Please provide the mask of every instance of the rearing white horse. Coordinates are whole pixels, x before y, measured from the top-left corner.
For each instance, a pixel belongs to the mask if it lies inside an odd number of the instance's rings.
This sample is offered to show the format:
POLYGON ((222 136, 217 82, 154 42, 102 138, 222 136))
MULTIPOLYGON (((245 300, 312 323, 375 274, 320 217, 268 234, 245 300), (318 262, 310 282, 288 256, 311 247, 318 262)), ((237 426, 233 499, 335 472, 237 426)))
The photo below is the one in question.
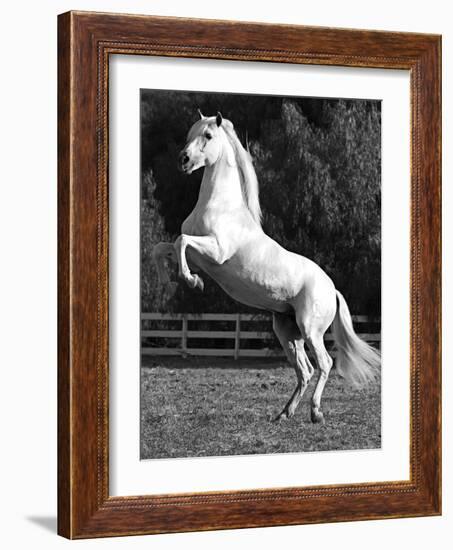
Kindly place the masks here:
POLYGON ((305 350, 305 342, 312 353, 320 372, 311 405, 311 418, 313 422, 322 422, 321 397, 333 362, 324 345, 323 336, 329 326, 333 324, 333 332, 338 352, 336 362, 338 372, 358 387, 373 379, 380 362, 380 354, 355 334, 347 304, 326 273, 311 260, 286 250, 264 233, 262 228, 257 179, 249 153, 243 148, 230 121, 222 118, 220 113, 213 117, 205 117, 200 113, 200 119, 190 129, 186 144, 179 157, 180 169, 187 175, 204 166, 204 171, 197 204, 182 226, 181 234, 174 243, 160 243, 152 250, 161 283, 170 282, 165 263, 168 258, 178 262, 180 275, 190 287, 204 288, 203 279, 192 271, 197 268, 210 276, 234 299, 250 306, 273 312, 273 328, 297 376, 297 386, 289 401, 276 419, 290 418, 294 413, 313 374, 314 370, 305 350))

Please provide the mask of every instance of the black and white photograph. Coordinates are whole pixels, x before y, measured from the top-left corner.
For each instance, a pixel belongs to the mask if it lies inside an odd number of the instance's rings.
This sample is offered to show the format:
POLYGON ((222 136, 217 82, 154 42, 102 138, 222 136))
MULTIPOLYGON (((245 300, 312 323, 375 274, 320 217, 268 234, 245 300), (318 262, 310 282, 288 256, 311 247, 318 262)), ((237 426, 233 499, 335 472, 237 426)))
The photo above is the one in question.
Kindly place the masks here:
POLYGON ((173 458, 371 449, 381 448, 380 323, 381 295, 381 101, 368 99, 295 97, 141 89, 141 459, 173 458))
POLYGON ((386 0, 374 5, 354 0, 311 2, 124 1, 18 1, 3 4, 2 115, 1 205, 1 362, 4 380, 0 402, 2 457, 2 546, 7 550, 56 550, 101 548, 212 550, 249 549, 384 550, 401 543, 413 550, 450 550, 453 518, 453 446, 447 444, 453 424, 453 386, 452 363, 453 285, 453 162, 442 146, 453 143, 453 112, 445 99, 453 94, 453 29, 446 2, 404 4, 386 0))

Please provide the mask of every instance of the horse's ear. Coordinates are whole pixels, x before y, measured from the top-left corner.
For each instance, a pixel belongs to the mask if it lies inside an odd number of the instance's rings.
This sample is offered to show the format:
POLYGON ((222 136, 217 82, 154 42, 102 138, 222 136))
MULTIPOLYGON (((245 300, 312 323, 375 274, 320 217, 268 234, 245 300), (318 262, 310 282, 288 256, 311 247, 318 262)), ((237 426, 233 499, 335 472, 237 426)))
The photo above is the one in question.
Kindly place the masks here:
POLYGON ((200 109, 197 109, 197 111, 200 117, 200 119, 204 119, 206 118, 202 113, 200 109))
POLYGON ((223 119, 223 118, 220 112, 217 112, 216 119, 216 123, 218 127, 220 127, 222 123, 223 119))

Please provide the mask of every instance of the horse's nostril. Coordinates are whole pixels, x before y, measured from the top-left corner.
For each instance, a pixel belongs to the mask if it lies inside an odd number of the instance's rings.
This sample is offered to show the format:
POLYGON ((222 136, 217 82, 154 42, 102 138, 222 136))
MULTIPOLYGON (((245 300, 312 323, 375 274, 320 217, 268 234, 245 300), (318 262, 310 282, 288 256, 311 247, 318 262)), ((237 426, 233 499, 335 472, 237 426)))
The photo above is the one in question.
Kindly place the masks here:
POLYGON ((186 154, 184 154, 182 158, 182 161, 185 165, 189 160, 189 156, 186 154))

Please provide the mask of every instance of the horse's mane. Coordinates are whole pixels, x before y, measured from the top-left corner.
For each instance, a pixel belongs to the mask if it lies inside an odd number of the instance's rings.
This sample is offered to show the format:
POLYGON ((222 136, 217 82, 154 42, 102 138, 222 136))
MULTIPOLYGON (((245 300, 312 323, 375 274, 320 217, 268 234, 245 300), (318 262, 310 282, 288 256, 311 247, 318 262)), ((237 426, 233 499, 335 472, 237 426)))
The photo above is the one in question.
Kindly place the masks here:
POLYGON ((261 209, 259 201, 259 186, 255 170, 253 166, 251 155, 242 145, 234 129, 233 125, 229 120, 223 119, 222 127, 225 132, 229 142, 232 147, 234 153, 240 176, 242 190, 246 204, 256 223, 261 224, 261 209))

